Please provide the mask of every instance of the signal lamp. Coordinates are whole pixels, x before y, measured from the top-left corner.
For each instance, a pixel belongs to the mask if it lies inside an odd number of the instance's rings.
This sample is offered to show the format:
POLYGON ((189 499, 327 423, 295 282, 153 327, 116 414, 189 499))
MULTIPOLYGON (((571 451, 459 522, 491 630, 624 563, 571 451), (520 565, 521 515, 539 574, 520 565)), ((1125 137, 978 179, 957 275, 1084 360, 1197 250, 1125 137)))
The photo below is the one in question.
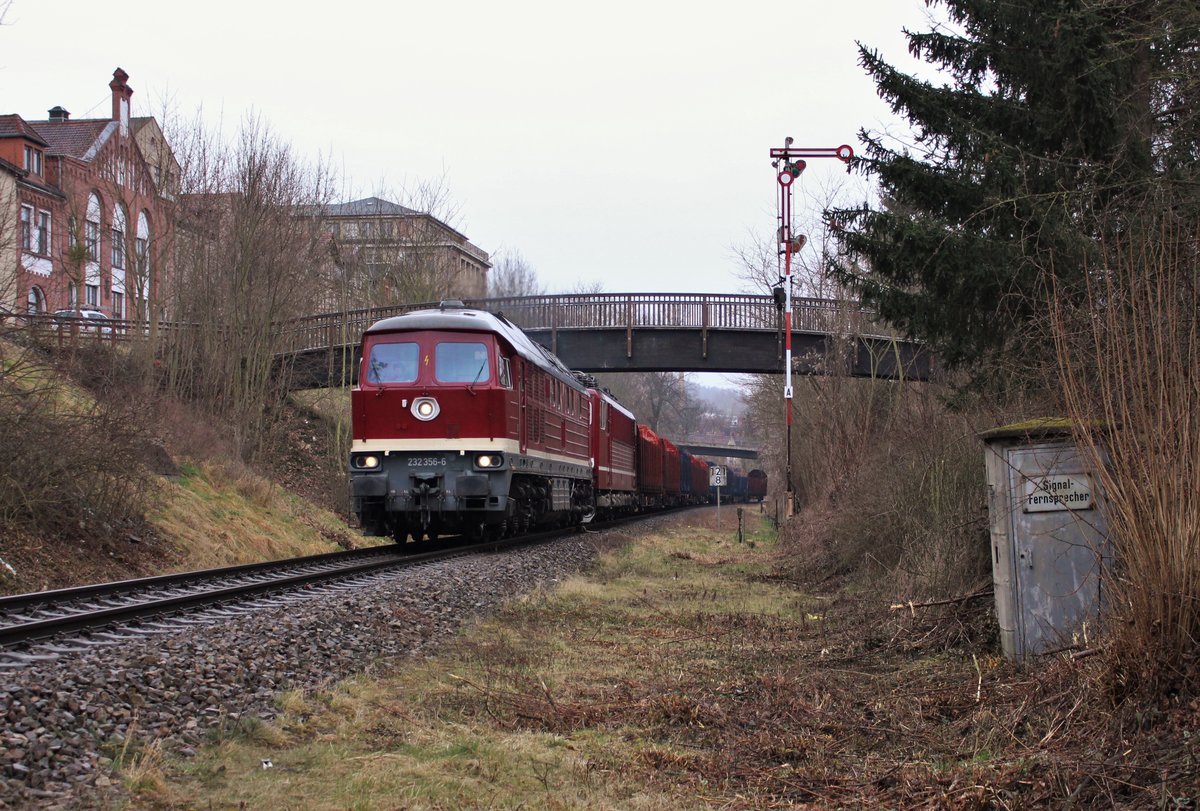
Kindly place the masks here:
POLYGON ((380 459, 377 455, 372 454, 358 455, 353 458, 353 466, 358 469, 374 469, 379 467, 380 463, 380 459))
POLYGON ((502 455, 496 454, 480 454, 475 459, 476 465, 480 468, 496 468, 501 467, 503 463, 503 459, 502 455))

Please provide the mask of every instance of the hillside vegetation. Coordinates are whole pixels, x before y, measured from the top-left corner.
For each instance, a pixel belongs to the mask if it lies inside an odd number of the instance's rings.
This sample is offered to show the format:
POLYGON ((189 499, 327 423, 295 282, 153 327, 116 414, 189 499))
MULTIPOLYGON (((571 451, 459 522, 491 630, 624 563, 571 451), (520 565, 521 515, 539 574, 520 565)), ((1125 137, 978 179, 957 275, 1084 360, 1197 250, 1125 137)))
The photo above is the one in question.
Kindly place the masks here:
POLYGON ((337 467, 327 450, 329 430, 317 414, 291 402, 280 411, 260 454, 248 464, 227 441, 228 430, 203 412, 160 391, 139 372, 129 352, 86 344, 53 353, 10 341, 0 344, 0 435, 5 436, 5 452, 0 458, 0 594, 333 551, 363 542, 334 510, 338 502, 337 467))

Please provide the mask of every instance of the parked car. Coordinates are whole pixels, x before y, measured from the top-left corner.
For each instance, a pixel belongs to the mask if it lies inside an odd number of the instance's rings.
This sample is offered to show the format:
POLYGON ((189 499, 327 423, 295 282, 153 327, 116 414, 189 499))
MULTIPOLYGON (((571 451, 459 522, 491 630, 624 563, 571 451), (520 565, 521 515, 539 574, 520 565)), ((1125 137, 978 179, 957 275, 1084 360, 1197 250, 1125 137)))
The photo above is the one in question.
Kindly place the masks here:
POLYGON ((89 308, 82 308, 78 311, 68 308, 56 310, 53 315, 59 331, 69 331, 76 328, 79 332, 86 332, 108 334, 113 333, 112 320, 108 315, 98 310, 89 308))

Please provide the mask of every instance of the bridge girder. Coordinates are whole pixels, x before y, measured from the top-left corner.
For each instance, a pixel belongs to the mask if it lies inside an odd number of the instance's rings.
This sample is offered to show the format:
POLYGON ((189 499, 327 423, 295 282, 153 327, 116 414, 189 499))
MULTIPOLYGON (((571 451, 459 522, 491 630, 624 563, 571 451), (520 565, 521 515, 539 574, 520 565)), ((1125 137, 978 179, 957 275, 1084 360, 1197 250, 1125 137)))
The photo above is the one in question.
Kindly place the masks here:
MULTIPOLYGON (((555 352, 569 368, 587 372, 701 372, 766 374, 783 374, 782 335, 758 330, 710 330, 657 328, 613 329, 527 329, 533 339, 555 352)), ((933 368, 932 356, 924 347, 908 342, 865 336, 835 337, 823 333, 793 332, 794 374, 830 375, 899 380, 927 380, 933 368), (831 343, 843 340, 850 343, 842 352, 828 352, 831 343), (828 358, 842 358, 841 362, 831 363, 828 358)), ((291 374, 292 388, 313 388, 345 385, 357 368, 358 346, 338 346, 297 352, 291 374), (345 360, 353 361, 349 370, 345 369, 345 360)))

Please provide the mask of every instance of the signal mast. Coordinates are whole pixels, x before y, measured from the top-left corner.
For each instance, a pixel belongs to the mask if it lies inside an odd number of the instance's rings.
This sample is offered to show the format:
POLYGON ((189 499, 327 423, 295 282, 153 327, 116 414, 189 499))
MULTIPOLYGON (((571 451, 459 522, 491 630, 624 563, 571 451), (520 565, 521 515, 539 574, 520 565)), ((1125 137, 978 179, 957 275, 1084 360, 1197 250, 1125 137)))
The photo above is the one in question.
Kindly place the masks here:
POLYGON ((780 278, 780 288, 774 288, 776 304, 783 309, 785 341, 785 379, 784 395, 786 411, 786 494, 785 517, 789 518, 794 514, 795 498, 792 475, 791 445, 793 384, 792 379, 792 304, 791 267, 792 255, 803 248, 807 241, 806 235, 794 235, 792 231, 792 184, 807 167, 806 158, 835 158, 848 165, 853 158, 853 150, 848 144, 832 148, 797 148, 792 146, 794 138, 787 136, 784 148, 770 148, 770 157, 777 172, 777 181, 779 186, 777 239, 780 247, 778 253, 784 257, 784 271, 780 278))

